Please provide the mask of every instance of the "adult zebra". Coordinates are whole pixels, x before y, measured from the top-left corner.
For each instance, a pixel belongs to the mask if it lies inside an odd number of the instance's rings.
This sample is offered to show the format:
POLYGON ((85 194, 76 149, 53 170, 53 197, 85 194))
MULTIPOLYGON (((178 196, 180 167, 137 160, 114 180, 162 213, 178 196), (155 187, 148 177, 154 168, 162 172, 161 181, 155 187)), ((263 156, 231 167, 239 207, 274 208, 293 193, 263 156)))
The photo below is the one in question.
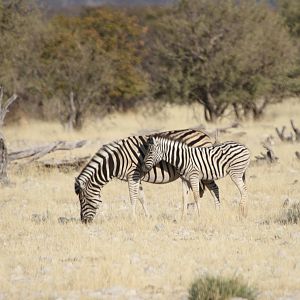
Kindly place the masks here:
MULTIPOLYGON (((92 221, 96 213, 96 211, 101 201, 101 190, 105 184, 115 177, 122 180, 128 181, 129 193, 133 211, 133 215, 135 215, 135 207, 137 198, 141 203, 146 215, 149 215, 145 203, 143 189, 141 184, 141 180, 152 183, 162 184, 172 182, 181 176, 174 167, 163 161, 156 166, 149 172, 143 172, 141 166, 146 150, 146 141, 149 136, 133 136, 102 146, 85 167, 77 178, 75 178, 75 193, 79 196, 81 211, 80 213, 82 222, 86 223, 92 221)), ((159 133, 160 136, 174 140, 178 140, 193 147, 205 146, 212 146, 211 138, 203 132, 191 129, 184 130, 176 130, 159 133)), ((183 180, 183 209, 182 213, 186 214, 186 198, 188 191, 187 182, 183 180)), ((214 181, 208 181, 204 183, 211 192, 215 188, 214 181)), ((204 185, 200 183, 200 190, 203 194, 204 185)))
MULTIPOLYGON (((236 185, 239 190, 241 195, 240 208, 242 214, 245 215, 245 205, 247 198, 247 191, 245 183, 245 173, 250 161, 250 153, 246 146, 235 142, 227 142, 208 147, 199 147, 193 148, 179 141, 172 140, 167 137, 153 136, 147 140, 148 148, 143 161, 142 168, 144 172, 148 172, 154 166, 163 160, 174 166, 179 172, 184 179, 188 180, 192 188, 197 209, 199 215, 199 180, 215 180, 224 177, 229 174, 232 180, 236 185)), ((218 201, 219 204, 219 196, 218 201)))

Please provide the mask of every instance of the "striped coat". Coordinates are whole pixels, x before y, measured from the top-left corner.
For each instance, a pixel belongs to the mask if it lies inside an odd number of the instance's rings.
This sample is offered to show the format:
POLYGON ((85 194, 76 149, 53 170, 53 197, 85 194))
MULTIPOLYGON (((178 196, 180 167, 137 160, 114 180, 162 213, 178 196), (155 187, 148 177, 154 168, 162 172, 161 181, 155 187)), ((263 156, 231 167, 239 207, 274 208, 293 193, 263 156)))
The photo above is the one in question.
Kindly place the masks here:
POLYGON ((163 137, 157 136, 153 136, 148 139, 148 147, 143 164, 143 170, 146 172, 162 160, 167 162, 175 167, 184 179, 188 180, 193 190, 196 204, 199 212, 198 199, 199 201, 199 180, 216 180, 222 178, 228 174, 239 189, 241 196, 240 206, 243 213, 245 204, 247 198, 245 180, 245 172, 250 162, 250 153, 246 146, 235 142, 228 142, 208 147, 191 147, 186 144, 163 137))
MULTIPOLYGON (((135 215, 135 209, 136 201, 139 200, 143 207, 146 215, 148 215, 141 183, 141 180, 146 182, 160 184, 171 182, 181 177, 175 167, 164 161, 162 161, 148 172, 143 172, 141 167, 146 151, 148 136, 132 136, 108 144, 101 147, 75 180, 75 193, 79 196, 81 211, 81 219, 84 223, 92 221, 95 215, 101 201, 101 188, 113 178, 117 178, 128 182, 129 193, 133 211, 133 215, 135 215)), ((174 140, 178 140, 189 145, 194 147, 203 146, 203 147, 212 145, 210 137, 203 132, 191 129, 170 131, 160 133, 159 135, 174 140)), ((184 206, 183 213, 185 213, 185 209, 186 195, 188 190, 186 181, 183 181, 183 202, 184 206)), ((204 183, 211 191, 215 182, 209 181, 204 183)), ((199 190, 203 190, 203 185, 201 182, 199 190)))

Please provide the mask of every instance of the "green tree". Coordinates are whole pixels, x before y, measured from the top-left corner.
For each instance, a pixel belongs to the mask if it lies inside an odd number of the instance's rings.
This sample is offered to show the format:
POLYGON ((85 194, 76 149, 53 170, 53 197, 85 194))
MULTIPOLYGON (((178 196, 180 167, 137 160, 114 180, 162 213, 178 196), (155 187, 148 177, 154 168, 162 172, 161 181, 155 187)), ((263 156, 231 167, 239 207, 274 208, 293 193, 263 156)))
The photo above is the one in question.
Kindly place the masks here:
POLYGON ((26 88, 30 88, 34 84, 32 80, 36 71, 37 64, 38 60, 36 48, 38 44, 37 41, 40 36, 43 26, 40 12, 34 1, 26 0, 12 0, 8 1, 0 0, 0 84, 4 86, 8 94, 15 92, 22 94, 26 88))
POLYGON ((294 40, 295 45, 297 49, 297 57, 295 60, 294 67, 290 74, 291 82, 291 90, 297 94, 300 94, 300 2, 297 0, 279 0, 278 4, 279 6, 279 13, 283 16, 285 21, 294 40))
POLYGON ((81 17, 55 17, 51 22, 49 31, 44 41, 41 57, 43 78, 43 89, 49 97, 59 97, 60 113, 60 118, 63 123, 68 123, 71 127, 80 128, 85 115, 93 110, 105 112, 113 108, 118 109, 129 107, 146 91, 145 77, 139 66, 141 43, 142 27, 137 24, 133 17, 128 17, 122 12, 101 8, 86 11, 81 17))
POLYGON ((233 107, 238 118, 250 112, 256 117, 260 115, 268 104, 280 98, 287 89, 287 76, 294 54, 293 46, 288 33, 282 23, 281 19, 275 12, 265 5, 252 1, 216 0, 212 1, 204 0, 183 0, 171 10, 167 10, 163 16, 152 21, 150 29, 151 42, 148 46, 151 50, 147 67, 153 80, 154 97, 159 98, 165 97, 168 101, 176 101, 180 103, 197 102, 204 106, 206 120, 213 121, 222 116, 227 109, 233 107))
POLYGON ((111 70, 111 63, 104 54, 102 50, 102 42, 93 31, 89 32, 82 28, 81 20, 76 17, 57 17, 52 20, 44 41, 40 59, 41 63, 41 76, 39 84, 39 91, 49 99, 58 98, 58 111, 60 121, 71 128, 79 129, 82 125, 82 121, 86 113, 91 107, 96 96, 100 104, 104 104, 114 83, 111 70))

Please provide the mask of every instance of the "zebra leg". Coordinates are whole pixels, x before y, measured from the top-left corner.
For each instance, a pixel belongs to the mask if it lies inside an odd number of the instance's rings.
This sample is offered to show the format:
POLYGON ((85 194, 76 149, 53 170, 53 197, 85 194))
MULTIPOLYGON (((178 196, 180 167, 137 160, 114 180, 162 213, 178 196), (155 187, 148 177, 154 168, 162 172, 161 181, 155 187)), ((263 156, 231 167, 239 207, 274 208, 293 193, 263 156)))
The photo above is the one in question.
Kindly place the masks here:
POLYGON ((211 180, 209 181, 205 181, 205 184, 206 186, 209 190, 211 194, 214 199, 215 207, 216 209, 220 209, 220 204, 219 189, 215 181, 211 180))
POLYGON ((199 183, 199 192, 200 198, 202 198, 205 190, 205 181, 200 180, 199 183))
POLYGON ((142 206, 146 217, 149 217, 149 215, 146 205, 145 200, 145 196, 143 188, 141 182, 139 184, 139 191, 138 198, 142 206))
POLYGON ((128 178, 128 187, 129 189, 130 199, 132 207, 132 215, 135 219, 136 215, 136 200, 138 199, 139 187, 140 178, 136 178, 135 176, 131 176, 129 177, 128 178))
POLYGON ((199 207, 200 203, 199 202, 201 198, 200 199, 199 188, 199 176, 191 176, 190 178, 190 182, 193 192, 195 202, 197 209, 198 215, 200 215, 200 211, 199 207))
POLYGON ((182 179, 182 214, 181 218, 184 218, 187 214, 187 202, 189 190, 188 184, 186 180, 182 179))
POLYGON ((241 197, 239 208, 241 215, 245 217, 247 213, 246 210, 247 194, 247 190, 243 177, 245 176, 243 175, 238 177, 230 174, 230 176, 232 180, 235 184, 239 190, 241 197))

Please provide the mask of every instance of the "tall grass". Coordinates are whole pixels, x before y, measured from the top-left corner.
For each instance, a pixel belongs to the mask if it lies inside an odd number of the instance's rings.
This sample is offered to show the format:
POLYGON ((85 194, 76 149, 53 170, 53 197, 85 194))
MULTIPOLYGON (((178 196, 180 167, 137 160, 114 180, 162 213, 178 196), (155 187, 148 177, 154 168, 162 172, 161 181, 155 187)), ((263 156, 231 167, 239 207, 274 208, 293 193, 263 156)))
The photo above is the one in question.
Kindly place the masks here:
POLYGON ((231 278, 215 277, 207 275, 206 276, 199 278, 193 282, 189 290, 189 300, 224 300, 229 299, 232 297, 237 297, 244 298, 250 300, 256 299, 257 293, 256 289, 247 285, 237 278, 231 278))

